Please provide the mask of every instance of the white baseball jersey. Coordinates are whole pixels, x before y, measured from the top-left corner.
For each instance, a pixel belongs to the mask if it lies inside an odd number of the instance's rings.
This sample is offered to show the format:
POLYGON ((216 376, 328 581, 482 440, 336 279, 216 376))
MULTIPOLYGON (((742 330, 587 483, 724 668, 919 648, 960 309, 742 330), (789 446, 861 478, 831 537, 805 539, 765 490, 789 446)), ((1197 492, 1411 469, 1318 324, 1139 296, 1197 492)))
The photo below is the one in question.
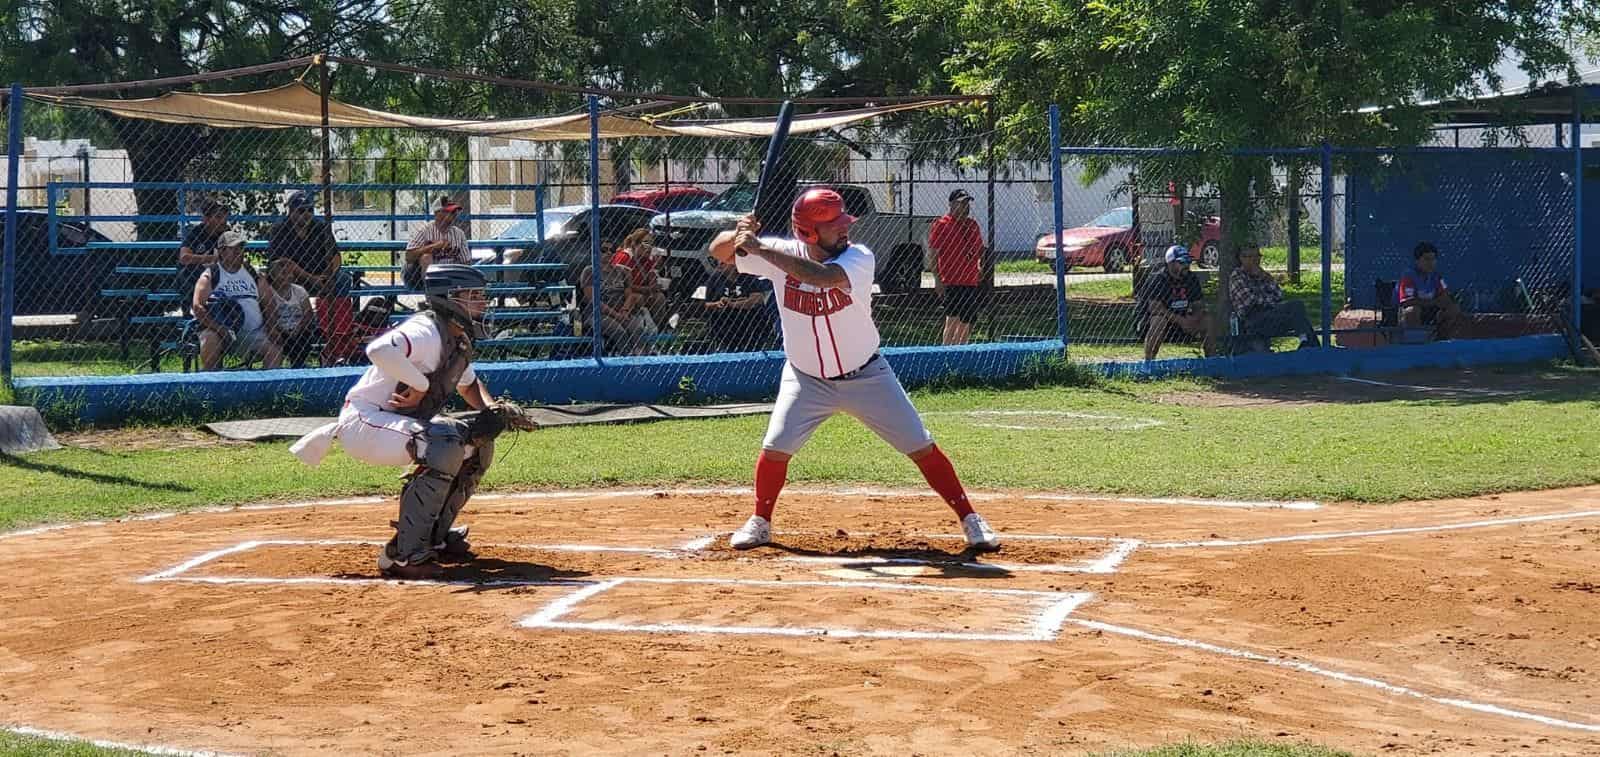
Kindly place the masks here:
MULTIPOLYGON (((789 362, 796 370, 814 377, 831 379, 861 368, 880 347, 880 337, 872 317, 871 298, 875 267, 874 255, 864 246, 852 245, 826 263, 840 266, 847 273, 848 285, 843 288, 822 288, 800 282, 769 262, 753 255, 736 257, 738 271, 767 279, 773 283, 781 317, 784 349, 789 362)), ((763 236, 761 240, 765 246, 799 257, 806 256, 806 245, 798 240, 763 236)))
MULTIPOLYGON (((442 337, 431 318, 421 314, 412 316, 393 329, 379 336, 375 341, 388 343, 401 350, 410 362, 425 376, 439 367, 442 350, 442 337)), ((346 400, 353 405, 365 405, 370 407, 385 408, 400 382, 398 378, 388 376, 376 366, 369 366, 355 385, 346 395, 346 400)), ((469 365, 458 381, 459 387, 468 387, 477 381, 474 369, 469 365)))

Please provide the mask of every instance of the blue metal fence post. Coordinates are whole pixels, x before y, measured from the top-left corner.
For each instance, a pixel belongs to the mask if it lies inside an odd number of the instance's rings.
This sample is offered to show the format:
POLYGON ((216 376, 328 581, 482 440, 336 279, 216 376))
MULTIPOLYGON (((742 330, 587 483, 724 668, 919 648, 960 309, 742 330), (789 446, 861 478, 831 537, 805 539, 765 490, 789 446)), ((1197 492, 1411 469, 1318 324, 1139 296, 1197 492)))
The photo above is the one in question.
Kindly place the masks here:
POLYGON ((540 243, 541 247, 540 253, 543 254, 542 246, 545 240, 545 235, 544 220, 543 216, 545 208, 545 187, 542 183, 536 186, 535 193, 535 223, 536 239, 540 243))
POLYGON ((1051 104, 1048 112, 1053 212, 1054 246, 1055 250, 1054 267, 1057 290, 1057 321, 1058 335, 1062 343, 1063 356, 1066 355, 1069 335, 1068 328, 1067 297, 1062 233, 1064 228, 1064 190, 1061 164, 1062 160, 1059 109, 1057 105, 1051 104))
POLYGON ((1321 145, 1321 276, 1322 311, 1321 326, 1323 347, 1332 347, 1332 291, 1331 287, 1332 265, 1332 249, 1334 232, 1333 213, 1333 204, 1334 191, 1332 161, 1333 149, 1325 139, 1321 145))
MULTIPOLYGON (((59 188, 56 182, 48 181, 46 188, 46 195, 48 249, 53 261, 58 249, 58 208, 59 188)), ((86 188, 85 195, 89 192, 86 188)))
POLYGON ((1583 120, 1584 84, 1575 87, 1571 133, 1571 143, 1574 156, 1574 253, 1572 291, 1572 325, 1575 332, 1581 335, 1582 315, 1582 258, 1584 251, 1584 209, 1583 205, 1584 161, 1581 134, 1583 120))
POLYGON ((588 102, 590 129, 589 152, 589 181, 591 214, 589 223, 590 231, 592 286, 591 309, 592 349, 594 358, 598 363, 603 357, 602 315, 601 306, 602 290, 599 182, 599 108, 597 95, 589 95, 588 102))
POLYGON ((8 152, 5 219, 3 251, 0 255, 0 380, 9 385, 12 378, 13 317, 15 309, 16 287, 16 257, 18 218, 18 188, 22 150, 22 117, 24 102, 21 83, 12 83, 7 104, 8 126, 8 152))

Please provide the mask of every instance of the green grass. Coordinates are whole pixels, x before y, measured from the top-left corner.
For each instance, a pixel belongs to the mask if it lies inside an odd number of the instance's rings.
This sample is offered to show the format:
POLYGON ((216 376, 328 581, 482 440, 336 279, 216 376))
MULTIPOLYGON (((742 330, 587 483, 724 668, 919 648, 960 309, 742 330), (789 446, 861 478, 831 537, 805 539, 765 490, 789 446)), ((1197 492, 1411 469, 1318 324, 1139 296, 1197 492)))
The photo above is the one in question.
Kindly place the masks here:
POLYGON ((63 741, 23 735, 0 729, 0 757, 130 757, 136 755, 147 755, 153 753, 140 751, 99 747, 83 741, 63 741))
MULTIPOLYGON (((1053 430, 1022 432, 974 427, 958 416, 931 414, 928 424, 972 487, 1072 490, 1133 495, 1386 501, 1449 497, 1600 482, 1600 474, 1587 451, 1600 447, 1600 387, 1593 372, 1545 367, 1527 375, 1543 377, 1549 388, 1521 398, 1470 400, 1427 399, 1285 407, 1187 407, 1159 401, 1166 394, 1204 389, 1199 381, 1102 382, 1086 387, 1055 383, 1013 390, 972 388, 917 392, 914 399, 923 412, 1011 409, 1050 410, 1159 420, 1164 425, 1140 431, 1053 430)), ((318 468, 304 468, 281 444, 119 452, 76 448, 21 457, 0 457, 0 530, 51 521, 118 516, 131 512, 274 500, 395 492, 395 470, 365 466, 336 451, 318 468)), ((647 425, 552 428, 506 440, 485 486, 503 489, 705 483, 745 484, 767 421, 765 416, 674 421, 647 425)), ((842 417, 826 423, 789 469, 796 482, 923 486, 918 470, 858 424, 842 417)))
MULTIPOLYGON (((1308 745, 1288 745, 1254 741, 1238 741, 1218 744, 1199 744, 1187 742, 1146 749, 1122 751, 1107 753, 1102 757, 1351 757, 1349 752, 1308 745)), ((0 729, 0 757, 124 757, 152 754, 148 752, 97 747, 82 741, 58 741, 28 736, 20 736, 0 729)))
POLYGON ((1121 751, 1107 753, 1102 757, 1350 757, 1351 753, 1312 745, 1292 744, 1281 744, 1257 741, 1236 741, 1216 744, 1180 743, 1151 748, 1121 751))

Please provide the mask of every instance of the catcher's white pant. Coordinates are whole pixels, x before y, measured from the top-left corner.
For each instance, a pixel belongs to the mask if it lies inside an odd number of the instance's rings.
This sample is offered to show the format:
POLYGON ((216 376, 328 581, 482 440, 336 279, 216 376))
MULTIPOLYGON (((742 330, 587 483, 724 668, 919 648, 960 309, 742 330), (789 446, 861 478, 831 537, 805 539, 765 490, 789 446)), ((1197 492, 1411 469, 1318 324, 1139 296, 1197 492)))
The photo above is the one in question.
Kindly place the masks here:
MULTIPOLYGON (((416 462, 412 449, 412 440, 426 429, 427 424, 414 418, 362 403, 348 403, 341 411, 337 426, 337 436, 346 453, 355 458, 369 464, 390 466, 409 466, 416 462)), ((471 457, 475 451, 472 445, 465 445, 465 457, 471 457)))

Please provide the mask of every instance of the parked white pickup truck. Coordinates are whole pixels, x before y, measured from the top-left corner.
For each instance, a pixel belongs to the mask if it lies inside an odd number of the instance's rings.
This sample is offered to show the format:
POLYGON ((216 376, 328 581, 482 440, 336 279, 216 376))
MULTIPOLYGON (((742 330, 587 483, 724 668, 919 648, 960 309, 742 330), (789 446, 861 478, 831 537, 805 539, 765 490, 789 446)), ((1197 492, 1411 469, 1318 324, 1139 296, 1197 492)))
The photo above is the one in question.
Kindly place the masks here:
MULTIPOLYGON (((846 184, 803 184, 801 190, 815 186, 826 186, 839 192, 849 213, 858 219, 849 232, 852 242, 864 245, 874 253, 876 260, 876 281, 880 291, 890 293, 913 291, 921 286, 921 274, 931 266, 931 258, 924 249, 929 230, 935 217, 878 212, 871 193, 863 186, 846 184)), ((751 212, 754 201, 754 184, 738 184, 724 191, 699 210, 682 211, 654 216, 650 223, 658 246, 666 250, 668 256, 659 271, 671 280, 671 295, 686 298, 699 287, 714 267, 708 252, 709 244, 717 233, 734 227, 738 219, 751 212)))

